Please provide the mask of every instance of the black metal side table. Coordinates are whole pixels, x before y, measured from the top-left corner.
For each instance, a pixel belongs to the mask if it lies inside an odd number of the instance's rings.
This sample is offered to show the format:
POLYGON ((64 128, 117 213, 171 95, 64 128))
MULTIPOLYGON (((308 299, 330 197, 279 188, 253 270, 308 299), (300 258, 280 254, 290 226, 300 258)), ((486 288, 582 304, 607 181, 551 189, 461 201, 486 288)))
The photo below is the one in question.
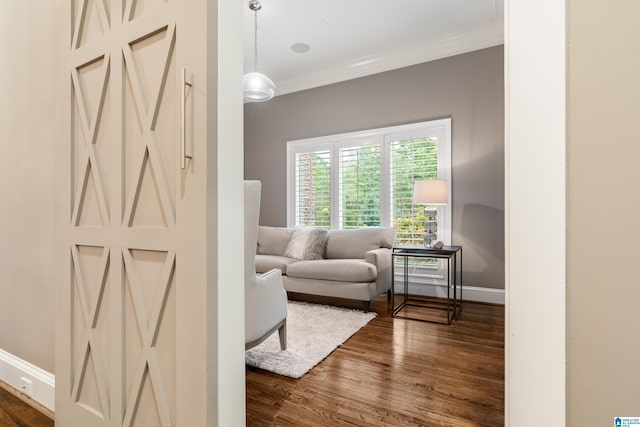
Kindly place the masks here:
POLYGON ((462 309, 462 246, 445 246, 439 249, 428 248, 423 245, 399 245, 392 248, 392 297, 393 317, 449 324, 455 319, 457 320, 462 309), (446 283, 447 295, 446 299, 409 294, 409 258, 445 259, 447 266, 446 283), (396 295, 395 289, 395 266, 397 258, 403 258, 403 293, 396 295), (424 309, 444 311, 447 319, 425 318, 417 315, 424 309), (396 305, 396 298, 400 298, 400 302, 396 305))

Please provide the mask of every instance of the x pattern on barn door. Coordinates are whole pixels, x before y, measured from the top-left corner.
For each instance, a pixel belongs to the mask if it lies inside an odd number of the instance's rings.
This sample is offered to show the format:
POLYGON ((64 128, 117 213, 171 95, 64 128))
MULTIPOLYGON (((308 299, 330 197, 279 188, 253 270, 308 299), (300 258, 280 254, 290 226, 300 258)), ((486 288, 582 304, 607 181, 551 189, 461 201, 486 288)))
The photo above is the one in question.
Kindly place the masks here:
POLYGON ((68 296, 71 306, 70 343, 71 398, 79 411, 87 412, 106 425, 150 425, 169 426, 175 424, 175 279, 176 253, 171 243, 176 221, 175 197, 176 193, 176 67, 175 63, 176 25, 171 2, 163 0, 128 0, 124 5, 118 0, 72 0, 73 12, 71 50, 73 66, 70 72, 72 104, 71 121, 71 181, 72 205, 70 223, 72 227, 70 292, 68 296))

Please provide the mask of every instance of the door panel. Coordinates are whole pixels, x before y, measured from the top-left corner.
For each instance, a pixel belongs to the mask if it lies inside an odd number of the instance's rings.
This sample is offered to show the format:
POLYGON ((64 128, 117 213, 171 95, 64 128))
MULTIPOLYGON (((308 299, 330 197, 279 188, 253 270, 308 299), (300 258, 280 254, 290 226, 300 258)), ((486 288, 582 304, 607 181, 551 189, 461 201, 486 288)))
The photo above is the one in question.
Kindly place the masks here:
MULTIPOLYGON (((68 110, 62 123, 66 154, 61 155, 64 170, 58 196, 64 201, 61 218, 60 306, 57 310, 59 345, 56 368, 56 421, 65 426, 157 426, 190 425, 188 411, 178 417, 178 375, 177 330, 183 319, 179 318, 178 301, 182 292, 177 279, 181 259, 190 259, 189 245, 178 246, 178 236, 182 227, 205 237, 205 222, 193 222, 191 215, 201 216, 190 194, 190 209, 179 211, 180 197, 185 198, 190 187, 205 189, 206 163, 197 174, 180 168, 180 67, 177 61, 180 46, 190 45, 186 35, 179 39, 179 7, 185 7, 185 1, 149 0, 58 0, 60 16, 69 16, 64 52, 67 62, 61 95, 68 110)), ((189 126, 204 133, 206 113, 192 116, 189 126)), ((206 75, 205 63, 190 68, 191 75, 206 75)), ((181 300, 187 305, 199 294, 192 292, 181 300)), ((200 317, 202 307, 193 309, 200 317)), ((201 421, 203 413, 193 413, 201 421)), ((200 388, 200 395, 206 394, 206 388, 200 388)), ((190 141, 192 150, 199 146, 190 141)), ((203 8, 206 2, 197 2, 203 8)))
POLYGON ((109 32, 110 22, 111 20, 108 0, 106 3, 100 0, 73 0, 71 3, 73 16, 76 18, 72 23, 73 33, 73 39, 72 47, 78 48, 99 39, 109 32))
POLYGON ((72 144, 73 157, 74 205, 72 223, 77 226, 105 226, 108 222, 108 173, 109 169, 108 142, 110 138, 109 125, 110 105, 108 93, 110 62, 108 55, 100 55, 87 63, 79 65, 70 71, 73 88, 73 103, 72 126, 74 144, 72 144))
POLYGON ((126 400, 124 425, 174 425, 175 413, 175 306, 174 278, 175 254, 162 251, 134 250, 123 250, 126 288, 125 293, 124 328, 128 333, 125 343, 125 352, 127 356, 125 364, 125 384, 126 400))
POLYGON ((73 319, 73 350, 71 362, 73 378, 71 397, 79 406, 103 419, 109 414, 109 386, 108 381, 110 365, 108 348, 110 344, 109 299, 109 251, 103 247, 84 246, 79 245, 71 247, 73 267, 72 307, 73 319))
POLYGON ((124 125, 126 130, 124 143, 126 152, 125 157, 126 166, 125 175, 125 204, 124 223, 130 227, 173 227, 175 223, 175 179, 169 181, 168 176, 176 177, 175 149, 177 140, 176 99, 175 84, 167 84, 168 76, 173 82, 177 78, 174 53, 175 37, 175 23, 157 28, 153 26, 145 28, 147 32, 123 48, 125 74, 126 76, 124 125), (161 115, 163 122, 157 121, 161 115))

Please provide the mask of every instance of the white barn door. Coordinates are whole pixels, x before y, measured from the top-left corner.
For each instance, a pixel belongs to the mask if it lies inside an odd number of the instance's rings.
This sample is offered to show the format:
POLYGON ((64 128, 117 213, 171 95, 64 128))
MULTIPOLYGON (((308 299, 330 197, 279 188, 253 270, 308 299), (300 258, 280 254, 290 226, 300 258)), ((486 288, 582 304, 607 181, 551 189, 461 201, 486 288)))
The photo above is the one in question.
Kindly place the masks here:
POLYGON ((207 420, 206 282, 206 166, 206 60, 197 57, 206 50, 206 0, 58 0, 57 15, 61 63, 59 97, 63 106, 59 121, 61 140, 57 167, 58 229, 58 256, 56 325, 56 423, 63 426, 156 426, 201 425, 207 420), (181 78, 185 67, 187 84, 181 78), (183 154, 189 157, 182 168, 183 154))

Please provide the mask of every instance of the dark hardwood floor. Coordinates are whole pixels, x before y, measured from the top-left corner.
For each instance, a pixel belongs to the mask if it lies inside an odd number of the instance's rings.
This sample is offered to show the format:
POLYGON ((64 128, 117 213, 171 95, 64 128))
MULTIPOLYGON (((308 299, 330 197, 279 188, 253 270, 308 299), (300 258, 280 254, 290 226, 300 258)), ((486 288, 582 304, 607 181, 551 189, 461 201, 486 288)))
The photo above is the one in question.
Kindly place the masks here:
POLYGON ((0 388, 0 426, 5 427, 48 427, 54 425, 54 421, 44 415, 1 387, 0 388))
POLYGON ((411 320, 391 318, 390 304, 384 298, 373 302, 372 307, 379 315, 301 379, 296 380, 253 368, 247 368, 247 426, 448 426, 504 426, 504 307, 465 302, 460 319, 449 326, 411 320))
MULTIPOLYGON (((372 309, 380 315, 357 333, 305 376, 297 380, 247 367, 247 425, 252 426, 466 426, 504 426, 504 307, 465 302, 460 319, 449 326, 402 319, 392 319, 386 298, 372 303, 372 309)), ((53 421, 0 387, 0 426, 53 426, 53 421)))

